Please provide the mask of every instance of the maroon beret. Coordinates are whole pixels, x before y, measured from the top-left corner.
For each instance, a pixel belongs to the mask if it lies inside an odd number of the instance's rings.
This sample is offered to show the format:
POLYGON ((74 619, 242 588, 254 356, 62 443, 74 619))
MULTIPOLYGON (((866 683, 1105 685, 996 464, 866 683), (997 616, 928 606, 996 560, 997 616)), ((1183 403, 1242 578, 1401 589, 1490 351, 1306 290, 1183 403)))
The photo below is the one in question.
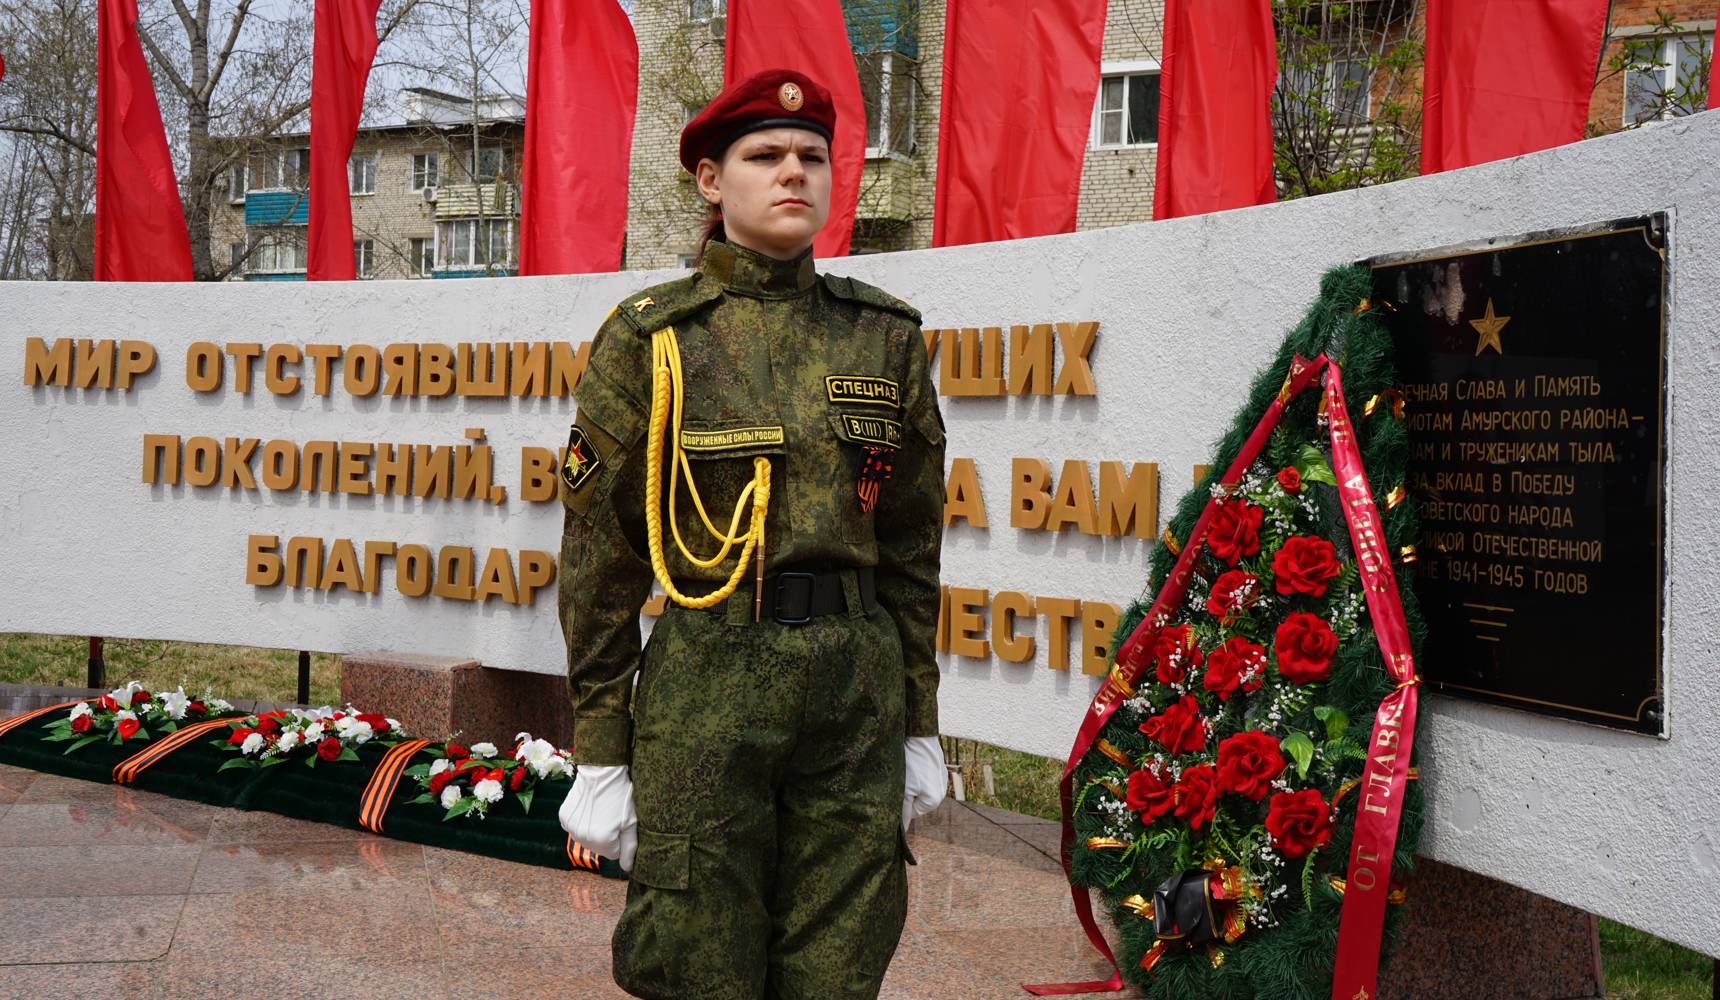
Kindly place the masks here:
POLYGON ((729 86, 682 129, 679 150, 680 163, 690 172, 696 172, 696 165, 702 157, 716 158, 735 140, 753 131, 778 127, 804 128, 820 134, 828 143, 833 136, 836 114, 834 102, 829 91, 806 75, 787 69, 765 69, 729 86))

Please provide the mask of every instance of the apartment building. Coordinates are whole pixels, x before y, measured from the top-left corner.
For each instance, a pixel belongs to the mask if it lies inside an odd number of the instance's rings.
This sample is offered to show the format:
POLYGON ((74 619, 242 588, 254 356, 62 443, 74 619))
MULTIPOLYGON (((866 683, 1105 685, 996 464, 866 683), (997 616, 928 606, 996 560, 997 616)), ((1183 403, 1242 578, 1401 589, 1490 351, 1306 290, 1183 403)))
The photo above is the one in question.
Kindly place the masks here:
MULTIPOLYGON (((402 90, 399 117, 359 129, 347 170, 352 209, 355 267, 359 278, 444 278, 517 274, 520 157, 524 132, 524 99, 513 95, 488 96, 476 101, 422 87, 402 90)), ((213 214, 213 260, 230 268, 228 280, 305 280, 309 163, 308 133, 292 133, 263 141, 249 140, 242 160, 231 168, 213 214)))

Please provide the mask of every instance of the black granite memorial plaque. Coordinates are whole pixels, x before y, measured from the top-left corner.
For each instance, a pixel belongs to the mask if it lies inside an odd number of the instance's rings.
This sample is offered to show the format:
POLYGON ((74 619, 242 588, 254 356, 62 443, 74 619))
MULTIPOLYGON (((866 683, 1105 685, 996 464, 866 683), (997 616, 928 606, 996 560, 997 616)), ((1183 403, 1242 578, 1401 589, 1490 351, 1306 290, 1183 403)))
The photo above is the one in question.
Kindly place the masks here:
MULTIPOLYGON (((1419 667, 1430 690, 1643 733, 1665 735, 1662 695, 1663 509, 1666 260, 1664 215, 1372 260, 1374 299, 1386 308, 1396 342, 1411 452, 1407 486, 1422 518, 1415 586, 1429 630, 1419 667)), ((1374 484, 1382 496, 1393 484, 1374 484)))

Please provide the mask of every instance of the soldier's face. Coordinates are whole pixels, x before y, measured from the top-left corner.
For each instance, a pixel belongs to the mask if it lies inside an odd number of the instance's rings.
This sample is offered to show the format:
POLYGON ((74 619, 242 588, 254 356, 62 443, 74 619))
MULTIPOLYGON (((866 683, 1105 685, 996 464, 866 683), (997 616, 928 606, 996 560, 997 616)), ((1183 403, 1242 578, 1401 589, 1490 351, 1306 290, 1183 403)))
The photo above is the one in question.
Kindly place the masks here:
POLYGON ((697 165, 700 193, 711 203, 721 205, 728 240, 771 256, 789 260, 807 248, 828 217, 832 181, 828 144, 818 133, 786 126, 749 133, 730 145, 719 162, 706 158, 697 165))

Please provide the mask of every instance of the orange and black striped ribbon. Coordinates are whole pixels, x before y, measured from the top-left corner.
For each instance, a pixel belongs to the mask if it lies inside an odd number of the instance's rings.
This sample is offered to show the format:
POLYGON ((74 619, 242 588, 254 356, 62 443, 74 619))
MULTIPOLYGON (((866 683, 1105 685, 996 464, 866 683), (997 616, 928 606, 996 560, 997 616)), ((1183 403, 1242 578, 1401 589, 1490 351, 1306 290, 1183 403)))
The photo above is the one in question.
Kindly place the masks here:
POLYGON ((22 726, 38 718, 58 710, 71 708, 87 699, 82 699, 48 706, 0 721, 0 738, 14 729, 22 726))
POLYGON ((382 834, 383 820, 395 790, 412 757, 432 741, 425 739, 411 739, 392 747, 382 758, 361 795, 359 817, 361 826, 374 833, 382 834))
POLYGON ((143 771, 194 740, 218 728, 227 727, 235 720, 232 716, 194 723, 181 727, 172 733, 152 741, 144 749, 122 761, 113 768, 113 780, 119 783, 132 783, 143 771))
POLYGON ((569 859, 575 869, 598 870, 600 865, 600 859, 598 855, 577 842, 569 835, 567 839, 566 851, 569 859))

